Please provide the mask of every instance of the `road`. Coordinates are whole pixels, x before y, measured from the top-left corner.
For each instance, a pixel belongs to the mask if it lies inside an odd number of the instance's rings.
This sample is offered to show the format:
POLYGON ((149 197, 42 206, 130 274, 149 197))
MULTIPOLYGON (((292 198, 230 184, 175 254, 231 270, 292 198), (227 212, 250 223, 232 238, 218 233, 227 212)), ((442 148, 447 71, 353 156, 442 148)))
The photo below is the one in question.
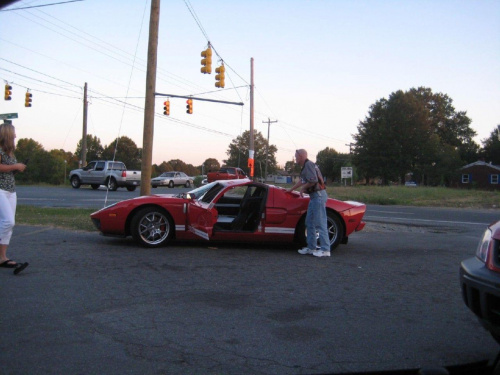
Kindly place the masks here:
MULTIPOLYGON (((500 218, 500 210, 447 209, 440 208, 367 205, 367 211, 365 218, 367 222, 420 226, 434 226, 438 225, 443 227, 466 226, 483 228, 490 223, 500 218)), ((119 189, 115 192, 107 191, 104 187, 94 190, 89 187, 82 187, 78 189, 74 189, 68 186, 59 188, 49 187, 17 186, 18 204, 52 207, 81 207, 98 209, 119 201, 140 196, 140 189, 130 192, 125 189, 119 189)), ((154 194, 176 194, 191 190, 186 188, 158 188, 150 190, 154 194)))
MULTIPOLYGON (((95 373, 118 374, 319 374, 445 366, 494 358, 500 347, 480 325, 462 302, 458 280, 458 268, 461 260, 472 256, 485 224, 498 215, 498 211, 466 210, 463 216, 455 210, 369 206, 366 229, 351 236, 349 244, 337 248, 330 259, 297 255, 295 247, 239 244, 177 243, 162 249, 139 249, 131 239, 105 238, 94 232, 69 231, 40 226, 17 226, 8 252, 14 259, 30 261, 30 267, 15 278, 9 270, 0 270, 0 297, 2 301, 0 355, 3 374, 95 373)), ((78 190, 90 204, 101 192, 78 190)), ((19 188, 20 202, 27 193, 19 188)), ((60 204, 66 204, 66 198, 60 193, 60 204)))

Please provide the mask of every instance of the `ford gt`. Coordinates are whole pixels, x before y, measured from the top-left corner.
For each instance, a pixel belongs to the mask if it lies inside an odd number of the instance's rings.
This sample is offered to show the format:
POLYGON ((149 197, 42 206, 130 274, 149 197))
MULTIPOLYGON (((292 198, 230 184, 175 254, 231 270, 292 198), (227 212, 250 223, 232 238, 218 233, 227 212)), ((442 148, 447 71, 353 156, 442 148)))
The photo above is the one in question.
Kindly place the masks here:
MULTIPOLYGON (((91 214, 91 218, 95 226, 105 236, 131 236, 140 244, 146 247, 155 247, 164 246, 172 240, 183 240, 202 239, 210 241, 253 242, 294 242, 301 246, 306 246, 306 233, 305 218, 309 201, 309 195, 302 196, 297 192, 289 192, 283 188, 252 181, 248 179, 216 181, 185 193, 177 194, 158 194, 125 200, 111 205, 91 214)), ((340 244, 346 244, 351 233, 364 229, 365 224, 362 219, 366 209, 365 204, 349 201, 341 201, 329 198, 326 206, 329 237, 332 250, 340 244)))

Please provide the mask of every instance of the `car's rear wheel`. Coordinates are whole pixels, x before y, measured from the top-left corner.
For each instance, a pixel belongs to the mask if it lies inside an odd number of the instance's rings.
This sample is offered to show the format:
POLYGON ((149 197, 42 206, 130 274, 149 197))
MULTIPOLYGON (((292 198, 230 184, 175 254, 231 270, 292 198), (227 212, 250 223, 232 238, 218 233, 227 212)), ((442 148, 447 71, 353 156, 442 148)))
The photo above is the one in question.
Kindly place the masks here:
POLYGON ((173 188, 174 186, 174 182, 171 180, 168 185, 169 188, 173 188))
POLYGON ((92 184, 91 187, 93 190, 97 190, 98 189, 100 185, 98 184, 92 184))
POLYGON ((77 189, 81 186, 81 182, 78 176, 73 176, 71 179, 71 184, 73 188, 77 189))
POLYGON ((163 209, 155 207, 145 207, 137 212, 131 221, 131 233, 134 239, 140 244, 146 247, 157 247, 165 245, 172 238, 174 229, 173 222, 169 214, 163 209))
POLYGON ((185 185, 186 188, 190 188, 191 186, 191 185, 190 181, 187 181, 185 185))
POLYGON ((111 179, 108 179, 107 185, 110 191, 116 191, 118 187, 116 180, 113 178, 109 178, 111 179))
POLYGON ((131 192, 136 190, 136 186, 127 186, 126 189, 131 192))
MULTIPOLYGON (((330 250, 334 250, 341 242, 343 238, 343 226, 340 218, 336 214, 332 212, 327 210, 327 228, 330 244, 330 250)), ((307 246, 306 235, 307 237, 307 229, 305 223, 305 216, 299 223, 297 229, 298 239, 301 246, 307 246)), ((316 231, 317 245, 319 248, 319 233, 316 231)))

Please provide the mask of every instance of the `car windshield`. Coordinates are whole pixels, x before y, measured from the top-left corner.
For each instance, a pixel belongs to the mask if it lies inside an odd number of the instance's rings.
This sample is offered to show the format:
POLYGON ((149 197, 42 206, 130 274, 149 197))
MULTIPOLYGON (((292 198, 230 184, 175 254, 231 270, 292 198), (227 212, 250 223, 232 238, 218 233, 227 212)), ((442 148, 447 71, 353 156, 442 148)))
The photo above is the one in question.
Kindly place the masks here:
POLYGON ((161 174, 160 177, 174 177, 174 173, 172 172, 165 172, 161 174))
MULTIPOLYGON (((211 195, 210 202, 216 194, 221 190, 223 186, 216 182, 212 182, 212 183, 205 185, 202 186, 188 192, 187 194, 189 194, 192 198, 200 200, 204 197, 206 193, 210 191, 211 192, 210 197, 211 195), (214 194, 211 193, 214 192, 214 194)), ((186 194, 187 193, 182 193, 177 196, 180 197, 186 194)))

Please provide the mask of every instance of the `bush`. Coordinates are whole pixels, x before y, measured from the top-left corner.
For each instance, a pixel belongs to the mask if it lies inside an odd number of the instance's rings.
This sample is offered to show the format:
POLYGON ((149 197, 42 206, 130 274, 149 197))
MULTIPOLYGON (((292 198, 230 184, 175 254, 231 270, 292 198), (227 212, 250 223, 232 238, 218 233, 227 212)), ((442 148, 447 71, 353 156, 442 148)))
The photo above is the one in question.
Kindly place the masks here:
POLYGON ((200 187, 202 184, 202 182, 204 178, 203 176, 196 176, 194 179, 194 186, 196 187, 200 187))

